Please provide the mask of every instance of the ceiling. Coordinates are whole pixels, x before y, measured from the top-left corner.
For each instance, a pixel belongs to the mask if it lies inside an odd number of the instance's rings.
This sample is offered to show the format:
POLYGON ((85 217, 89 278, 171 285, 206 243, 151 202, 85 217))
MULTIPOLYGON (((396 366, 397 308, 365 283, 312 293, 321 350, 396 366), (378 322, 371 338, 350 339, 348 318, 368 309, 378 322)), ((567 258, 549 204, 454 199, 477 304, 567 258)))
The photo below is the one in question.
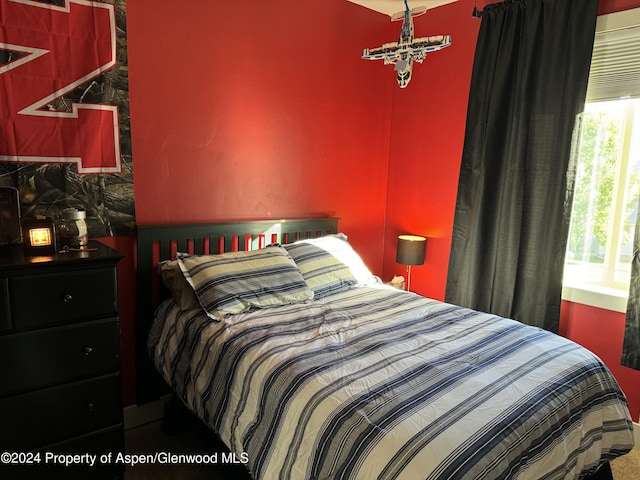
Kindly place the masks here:
MULTIPOLYGON (((394 14, 401 13, 405 10, 404 0, 348 0, 348 1, 387 15, 391 17, 394 14)), ((458 0, 408 0, 408 5, 410 9, 421 8, 431 9, 441 5, 452 3, 458 0)))

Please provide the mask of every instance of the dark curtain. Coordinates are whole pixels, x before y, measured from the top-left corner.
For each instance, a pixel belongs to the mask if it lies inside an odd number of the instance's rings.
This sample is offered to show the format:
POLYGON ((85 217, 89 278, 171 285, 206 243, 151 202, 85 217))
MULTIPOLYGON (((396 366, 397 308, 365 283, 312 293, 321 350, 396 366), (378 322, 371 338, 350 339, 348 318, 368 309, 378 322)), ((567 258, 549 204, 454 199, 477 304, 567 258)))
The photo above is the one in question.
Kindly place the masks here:
POLYGON ((552 331, 558 330, 563 270, 570 215, 575 167, 571 159, 572 134, 577 115, 584 107, 597 13, 597 0, 528 0, 513 1, 487 6, 483 12, 472 73, 467 119, 445 301, 511 318, 552 331))
POLYGON ((627 307, 624 337, 621 361, 620 364, 640 371, 640 217, 636 220, 630 285, 627 307))

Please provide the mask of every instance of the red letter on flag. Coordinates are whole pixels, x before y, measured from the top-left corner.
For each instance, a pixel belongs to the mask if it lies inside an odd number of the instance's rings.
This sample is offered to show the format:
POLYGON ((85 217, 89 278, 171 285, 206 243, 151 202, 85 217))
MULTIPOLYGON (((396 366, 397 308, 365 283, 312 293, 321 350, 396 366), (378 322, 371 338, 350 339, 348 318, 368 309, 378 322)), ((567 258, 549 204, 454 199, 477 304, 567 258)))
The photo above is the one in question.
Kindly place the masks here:
POLYGON ((116 61, 116 43, 114 5, 80 0, 67 0, 63 6, 50 5, 31 0, 0 0, 0 49, 23 53, 17 59, 0 66, 0 162, 31 163, 76 163, 78 173, 120 173, 121 169, 117 107, 111 105, 72 103, 70 111, 46 110, 48 104, 101 74, 112 67, 116 61))

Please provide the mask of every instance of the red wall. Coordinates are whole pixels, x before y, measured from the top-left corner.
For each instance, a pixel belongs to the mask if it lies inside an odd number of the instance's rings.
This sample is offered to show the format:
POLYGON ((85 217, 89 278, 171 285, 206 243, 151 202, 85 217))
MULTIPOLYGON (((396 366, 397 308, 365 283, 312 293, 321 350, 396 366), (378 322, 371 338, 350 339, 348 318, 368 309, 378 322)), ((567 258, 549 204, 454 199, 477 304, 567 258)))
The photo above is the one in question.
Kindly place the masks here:
POLYGON ((452 36, 452 45, 444 50, 429 54, 422 64, 414 67, 411 83, 406 89, 394 88, 391 137, 384 266, 385 279, 397 274, 404 274, 403 267, 395 263, 396 237, 404 232, 428 237, 425 265, 412 268, 412 289, 430 297, 442 299, 444 294, 465 125, 471 71, 480 21, 472 16, 474 1, 460 0, 458 2, 434 9, 415 19, 415 35, 420 36, 447 34, 452 36))
POLYGON ((625 314, 571 302, 563 302, 561 313, 560 334, 587 348, 597 354, 611 370, 627 396, 634 421, 638 422, 640 410, 640 372, 620 365, 625 321, 625 314))
MULTIPOLYGON (((456 3, 437 8, 415 20, 416 35, 422 36, 443 33, 453 35, 453 44, 448 49, 428 56, 424 63, 416 67, 410 86, 405 90, 394 89, 387 205, 387 220, 385 236, 384 271, 385 278, 404 273, 403 267, 395 263, 396 236, 404 232, 428 236, 425 266, 412 268, 412 290, 440 300, 444 298, 454 213, 466 118, 466 104, 468 97, 471 71, 479 23, 471 14, 475 2, 471 0, 460 0, 456 3)), ((640 410, 640 372, 619 366, 625 315, 582 305, 565 303, 563 307, 560 333, 588 348, 602 358, 613 372, 628 398, 633 419, 638 422, 640 410)), ((610 13, 640 6, 640 0, 600 0, 599 14, 610 13)))
POLYGON ((118 264, 118 290, 120 313, 121 341, 121 351, 122 391, 124 406, 135 404, 135 334, 136 300, 135 280, 136 276, 134 259, 135 259, 135 236, 122 236, 118 237, 101 238, 100 241, 126 255, 118 264))
MULTIPOLYGON (((137 218, 139 224, 212 221, 226 219, 334 215, 342 218, 341 226, 374 272, 387 279, 404 271, 395 261, 396 235, 407 232, 428 235, 426 264, 413 269, 412 288, 423 294, 443 299, 464 131, 469 84, 479 20, 471 17, 474 1, 463 0, 432 10, 415 20, 416 36, 452 34, 453 46, 432 54, 415 68, 410 86, 402 91, 397 87, 391 66, 360 60, 361 49, 394 40, 401 26, 382 15, 342 0, 325 0, 310 8, 302 1, 274 0, 260 7, 254 2, 217 2, 193 0, 179 4, 168 0, 137 0, 127 4, 127 18, 132 139, 137 218)), ((596 310, 563 309, 563 328, 567 335, 595 351, 609 363, 634 405, 634 415, 637 420, 639 376, 616 368, 614 346, 601 344, 592 324, 602 321, 620 326, 620 318, 596 310)), ((134 267, 134 238, 110 240, 128 255, 120 269, 125 404, 134 403, 133 324, 135 320, 134 267)), ((639 6, 638 0, 600 0, 601 13, 639 6)))
MULTIPOLYGON (((127 24, 132 142, 137 223, 147 224, 332 215, 342 218, 341 226, 374 272, 381 272, 393 84, 388 81, 389 71, 376 62, 364 62, 360 57, 362 47, 375 46, 397 34, 388 18, 343 0, 326 0, 310 8, 306 3, 293 0, 274 0, 267 3, 196 0, 181 3, 167 0, 137 0, 127 4, 127 24)), ((125 336, 123 351, 125 403, 133 403, 133 353, 125 336)), ((131 332, 135 314, 123 309, 123 334, 131 332)))
POLYGON ((601 15, 617 12, 639 7, 640 3, 638 0, 600 0, 598 13, 601 15))
POLYGON ((127 5, 133 154, 135 158, 136 215, 138 223, 204 222, 212 220, 327 215, 342 217, 341 227, 359 247, 371 267, 380 272, 385 208, 392 85, 385 81, 382 66, 360 60, 362 47, 388 37, 390 21, 372 22, 377 14, 342 0, 329 0, 311 9, 303 1, 277 0, 266 3, 196 0, 181 3, 165 0, 137 0, 127 5))

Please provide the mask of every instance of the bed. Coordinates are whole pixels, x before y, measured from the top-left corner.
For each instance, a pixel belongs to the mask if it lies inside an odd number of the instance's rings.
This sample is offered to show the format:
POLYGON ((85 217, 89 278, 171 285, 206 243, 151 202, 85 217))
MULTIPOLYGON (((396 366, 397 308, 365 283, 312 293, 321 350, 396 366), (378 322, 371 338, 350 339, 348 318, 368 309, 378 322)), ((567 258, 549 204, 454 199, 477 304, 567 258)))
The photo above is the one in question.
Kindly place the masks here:
POLYGON ((608 462, 633 448, 633 428, 625 397, 606 366, 589 351, 560 336, 504 318, 443 303, 386 285, 370 272, 338 228, 338 219, 315 219, 138 228, 138 268, 141 305, 140 316, 147 361, 185 405, 220 438, 254 479, 500 479, 571 479, 610 474, 608 462), (168 285, 168 298, 153 293, 168 285))

